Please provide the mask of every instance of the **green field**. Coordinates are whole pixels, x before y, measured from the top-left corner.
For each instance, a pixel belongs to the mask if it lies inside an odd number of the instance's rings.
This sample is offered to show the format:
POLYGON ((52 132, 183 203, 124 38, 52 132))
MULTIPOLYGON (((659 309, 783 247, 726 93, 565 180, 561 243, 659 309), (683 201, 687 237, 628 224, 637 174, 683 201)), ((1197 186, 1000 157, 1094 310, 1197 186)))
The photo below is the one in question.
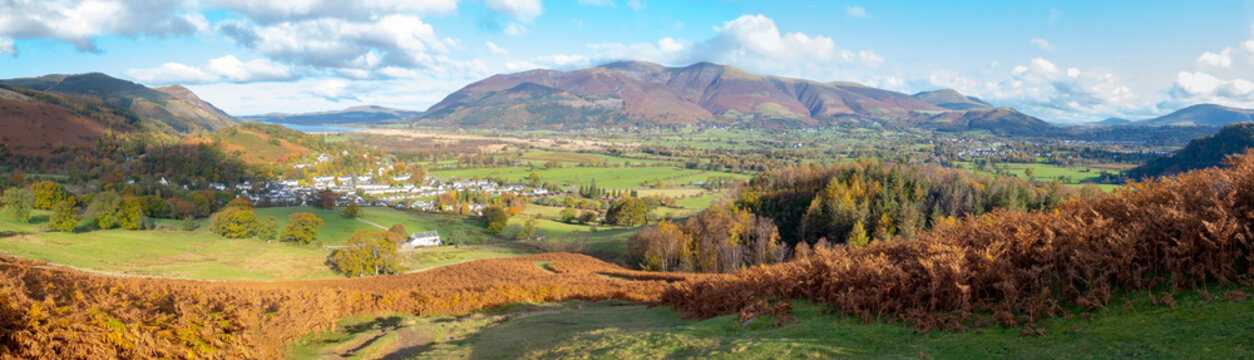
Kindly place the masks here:
POLYGON ((702 321, 682 320, 672 309, 618 301, 527 304, 459 316, 386 314, 345 319, 338 331, 316 334, 290 348, 288 354, 295 358, 333 357, 347 354, 380 357, 391 354, 407 358, 494 358, 543 359, 570 358, 623 359, 696 358, 731 359, 774 359, 778 358, 959 359, 1007 358, 1019 359, 1122 358, 1187 359, 1198 358, 1231 359, 1254 358, 1254 300, 1230 302, 1219 299, 1205 301, 1192 294, 1175 296, 1180 305, 1171 307, 1152 305, 1146 295, 1134 295, 1125 308, 1123 297, 1117 295, 1109 309, 1096 311, 1096 318, 1051 319, 1038 324, 1046 333, 1038 336, 1021 336, 1021 329, 995 326, 957 333, 944 332, 918 333, 901 324, 862 324, 860 320, 820 314, 821 307, 794 300, 794 314, 801 322, 774 328, 768 315, 743 328, 735 314, 702 321))
MULTIPOLYGON (((0 252, 19 257, 43 260, 84 269, 136 275, 202 279, 295 279, 322 278, 334 276, 324 264, 327 251, 312 245, 307 246, 250 239, 226 239, 202 229, 190 232, 166 230, 139 231, 114 229, 75 233, 36 233, 38 224, 19 224, 6 220, 0 220, 0 232, 10 231, 23 233, 0 238, 0 252)), ((36 219, 36 223, 45 222, 47 218, 45 214, 36 219)))
MULTIPOLYGON (((674 185, 686 185, 696 181, 705 181, 714 176, 725 176, 740 179, 748 179, 747 175, 722 172, 685 169, 674 167, 572 167, 545 169, 538 166, 535 170, 543 182, 556 182, 563 185, 589 185, 595 180, 598 186, 604 188, 633 188, 650 186, 653 182, 661 180, 674 185)), ((514 181, 520 181, 528 176, 532 171, 530 167, 509 167, 481 168, 431 171, 432 175, 467 179, 478 177, 496 177, 514 181)))
POLYGON ((403 253, 403 265, 410 271, 420 270, 463 262, 484 259, 520 256, 535 254, 535 249, 515 243, 505 243, 503 244, 464 246, 448 246, 420 249, 410 252, 403 253))
POLYGON ((302 212, 313 213, 324 221, 325 225, 319 229, 318 239, 327 245, 338 245, 348 240, 355 231, 362 229, 377 231, 383 230, 397 224, 403 224, 409 232, 437 230, 443 238, 452 238, 470 243, 479 243, 491 240, 493 237, 483 232, 480 223, 473 219, 455 216, 423 213, 414 213, 383 207, 364 207, 360 219, 381 225, 384 229, 379 228, 362 221, 349 218, 338 212, 314 207, 279 207, 277 208, 259 208, 255 210, 259 217, 274 216, 279 220, 280 229, 286 227, 288 216, 293 213, 302 212))

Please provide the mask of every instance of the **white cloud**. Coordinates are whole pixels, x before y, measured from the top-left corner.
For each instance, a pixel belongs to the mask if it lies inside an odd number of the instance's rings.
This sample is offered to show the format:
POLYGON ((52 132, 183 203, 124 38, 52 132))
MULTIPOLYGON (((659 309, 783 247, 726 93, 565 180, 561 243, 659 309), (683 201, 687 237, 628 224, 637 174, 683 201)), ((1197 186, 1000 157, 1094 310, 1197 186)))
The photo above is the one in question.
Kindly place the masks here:
POLYGON ((1034 38, 1029 40, 1029 43, 1038 47, 1043 50, 1048 51, 1052 50, 1053 48, 1052 44, 1048 41, 1044 39, 1040 38, 1034 38))
POLYGON ((661 52, 666 53, 674 53, 682 50, 686 47, 678 41, 673 38, 669 37, 665 37, 658 41, 658 48, 661 52))
POLYGON ((846 14, 851 17, 862 18, 868 18, 869 15, 865 8, 860 6, 846 6, 846 14))
POLYGON ((287 67, 266 59, 255 59, 244 63, 232 54, 209 60, 209 70, 223 77, 232 82, 274 81, 294 79, 294 75, 287 67))
POLYGON ((544 11, 540 0, 481 0, 490 10, 507 15, 517 20, 530 23, 544 11))
POLYGON ((193 84, 214 82, 218 80, 217 76, 206 73, 198 68, 180 63, 170 62, 156 68, 142 68, 130 69, 125 71, 126 76, 131 80, 150 85, 187 84, 193 84))
POLYGON ((503 31, 504 34, 510 36, 518 36, 525 35, 529 30, 525 26, 515 23, 510 23, 503 31))
POLYGON ((616 5, 613 0, 578 0, 578 4, 588 6, 608 6, 612 7, 616 5))
POLYGON ((715 28, 719 34, 707 44, 712 50, 719 52, 718 56, 726 58, 740 58, 761 57, 776 60, 786 60, 811 59, 821 61, 829 61, 835 58, 836 48, 831 38, 824 36, 811 36, 801 33, 781 33, 773 20, 763 15, 744 15, 715 28))
MULTIPOLYGON (((448 44, 437 36, 432 26, 411 15, 389 15, 372 22, 352 22, 331 18, 285 22, 269 25, 259 25, 236 21, 226 21, 218 25, 220 30, 241 45, 272 59, 292 64, 312 66, 321 69, 353 69, 361 71, 371 71, 382 67, 393 66, 408 68, 421 68, 437 72, 448 71, 456 62, 448 57, 448 44)), ((352 71, 340 71, 351 75, 352 71)))
POLYGON ((646 8, 646 4, 645 0, 628 0, 627 5, 631 8, 636 11, 642 11, 646 8))
POLYGON ((1243 41, 1242 46, 1246 51, 1250 53, 1250 55, 1249 60, 1250 64, 1254 64, 1254 40, 1248 40, 1244 42, 1243 41))
POLYGON ((508 54, 508 50, 502 48, 496 44, 491 41, 485 41, 485 45, 489 50, 491 52, 495 54, 503 55, 508 54))
POLYGON ((7 55, 14 56, 18 54, 13 39, 5 37, 0 37, 0 55, 7 55))
POLYGON ((356 97, 351 94, 354 92, 349 89, 349 83, 343 80, 337 79, 327 79, 314 84, 308 91, 308 93, 331 101, 350 100, 356 100, 356 97))
POLYGON ((558 67, 583 66, 589 65, 589 59, 586 57, 581 55, 553 54, 555 55, 544 56, 536 59, 540 62, 553 64, 558 67))
POLYGON ((968 95, 976 96, 995 104, 1014 107, 1025 113, 1053 121, 1067 122, 1097 120, 1111 116, 1127 116, 1131 114, 1145 114, 1156 110, 1152 101, 1135 93, 1115 74, 1100 70, 1071 67, 1064 68, 1045 58, 1033 58, 1026 64, 1013 66, 1007 73, 1004 67, 993 66, 978 74, 963 74, 950 70, 939 70, 931 73, 922 89, 951 88, 968 95))
POLYGON ((859 51, 859 58, 861 62, 872 68, 875 68, 882 64, 884 60, 882 57, 875 53, 867 50, 859 51))
POLYGON ((1227 47, 1218 53, 1210 52, 1208 51, 1199 56, 1197 60, 1197 65, 1200 67, 1225 68, 1230 68, 1232 64, 1231 54, 1235 51, 1232 47, 1227 47))
POLYGON ((1208 73, 1183 71, 1177 74, 1173 87, 1169 92, 1171 99, 1167 102, 1173 105, 1180 106, 1202 103, 1214 103, 1228 106, 1248 108, 1254 107, 1254 83, 1247 79, 1237 78, 1230 80, 1221 79, 1208 73))
POLYGON ((81 51, 100 52, 94 40, 100 36, 110 34, 126 37, 167 37, 193 34, 207 27, 207 20, 201 15, 181 11, 189 3, 185 0, 156 1, 87 0, 53 0, 49 1, 0 1, 0 37, 13 39, 48 39, 72 44, 81 51))

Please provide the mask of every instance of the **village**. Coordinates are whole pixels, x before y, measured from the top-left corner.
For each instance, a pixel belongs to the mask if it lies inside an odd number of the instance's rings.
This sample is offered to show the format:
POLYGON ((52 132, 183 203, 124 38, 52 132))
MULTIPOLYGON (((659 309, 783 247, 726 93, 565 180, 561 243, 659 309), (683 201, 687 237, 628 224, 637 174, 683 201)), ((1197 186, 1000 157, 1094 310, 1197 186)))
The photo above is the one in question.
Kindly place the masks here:
MULTIPOLYGON (((533 197, 559 195, 540 187, 530 188, 523 185, 502 185, 490 180, 465 180, 443 179, 433 176, 425 178, 419 186, 409 181, 412 175, 403 175, 391 178, 391 183, 378 183, 369 176, 330 176, 314 177, 311 184, 295 180, 282 180, 267 182, 245 182, 234 186, 238 196, 249 200, 257 207, 310 206, 319 203, 321 194, 332 193, 335 197, 335 206, 345 206, 352 203, 362 206, 392 207, 398 209, 409 209, 426 212, 450 212, 455 210, 451 204, 439 208, 433 199, 438 195, 452 191, 485 193, 495 196, 510 194, 527 197, 533 197)), ((480 214, 485 204, 470 204, 470 214, 475 215, 480 214)))

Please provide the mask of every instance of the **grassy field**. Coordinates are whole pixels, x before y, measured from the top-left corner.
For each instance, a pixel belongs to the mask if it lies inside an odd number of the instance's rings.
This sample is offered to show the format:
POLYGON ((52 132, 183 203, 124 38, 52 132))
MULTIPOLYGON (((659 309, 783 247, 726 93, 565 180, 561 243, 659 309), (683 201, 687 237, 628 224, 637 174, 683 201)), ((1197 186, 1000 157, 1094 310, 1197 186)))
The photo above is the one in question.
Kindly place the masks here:
MULTIPOLYGON (((380 225, 386 229, 395 224, 403 224, 409 232, 437 230, 443 238, 451 238, 469 243, 479 243, 491 240, 492 236, 484 233, 481 225, 476 220, 464 217, 435 214, 414 213, 383 207, 364 207, 360 219, 380 225)), ((274 216, 279 220, 280 229, 286 227, 288 216, 293 213, 304 212, 313 213, 324 221, 325 225, 319 229, 319 235, 317 239, 328 245, 342 244, 350 238, 353 232, 362 229, 374 231, 383 230, 365 222, 349 218, 338 212, 314 207, 279 207, 275 208, 260 208, 255 210, 259 217, 274 216)))
MULTIPOLYGON (((10 231, 23 233, 0 238, 0 252, 19 257, 38 259, 80 268, 135 275, 203 279, 300 279, 334 277, 323 263, 327 255, 326 251, 318 247, 247 239, 226 239, 202 229, 190 232, 163 230, 142 231, 114 229, 75 233, 35 233, 38 224, 17 224, 7 220, 0 220, 0 232, 10 231)), ((36 223, 46 222, 47 216, 37 217, 36 223)))
POLYGON ((421 270, 468 261, 484 259, 529 255, 537 253, 534 249, 515 243, 506 243, 504 244, 464 246, 455 247, 449 246, 421 249, 410 252, 403 253, 404 260, 402 264, 410 271, 421 270))
MULTIPOLYGON (((313 335, 289 349, 291 357, 306 358, 352 355, 378 357, 392 354, 401 358, 504 358, 537 359, 571 358, 640 359, 675 358, 748 359, 802 358, 951 359, 1010 358, 1021 359, 1104 358, 1204 358, 1229 359, 1254 357, 1254 300, 1230 302, 1221 299, 1206 301, 1190 294, 1176 296, 1179 306, 1153 306, 1145 295, 1132 295, 1128 307, 1117 305, 1096 312, 1096 318, 1051 319, 1043 322, 1044 336, 1022 336, 1021 329, 996 326, 958 333, 938 332, 919 334, 901 324, 870 323, 820 313, 820 307, 804 302, 794 302, 794 314, 801 322, 775 328, 768 317, 742 328, 735 314, 702 321, 682 320, 669 308, 614 301, 528 304, 459 316, 386 314, 345 319, 338 331, 313 335)), ((1125 303, 1118 295, 1112 305, 1125 303)))
MULTIPOLYGON (((714 176, 725 176, 740 179, 748 179, 747 175, 710 171, 686 169, 675 167, 566 167, 547 169, 539 168, 535 170, 543 182, 556 182, 563 185, 586 185, 595 180, 598 186, 604 188, 632 188, 648 186, 659 180, 675 185, 684 185, 699 181, 705 181, 714 176)), ((496 177, 518 182, 527 177, 532 170, 528 167, 505 167, 444 170, 431 171, 433 175, 459 178, 496 177)))

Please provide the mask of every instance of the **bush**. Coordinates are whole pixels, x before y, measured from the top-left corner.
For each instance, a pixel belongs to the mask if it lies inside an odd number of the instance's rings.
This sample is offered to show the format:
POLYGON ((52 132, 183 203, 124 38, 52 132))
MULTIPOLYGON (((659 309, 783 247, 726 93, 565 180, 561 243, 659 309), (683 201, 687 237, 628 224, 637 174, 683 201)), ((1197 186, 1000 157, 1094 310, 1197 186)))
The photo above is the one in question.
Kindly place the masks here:
POLYGON ((35 196, 29 189, 21 188, 11 188, 4 191, 3 197, 4 211, 7 216, 17 222, 28 222, 35 202, 35 196))
POLYGON ((78 213, 78 209, 71 200, 61 200, 52 206, 53 213, 50 217, 48 225, 48 229, 52 231, 73 232, 76 228, 81 218, 78 213))
POLYGON ((280 236, 282 241, 293 242, 297 242, 303 244, 310 244, 318 235, 318 228, 324 225, 324 221, 311 213, 294 213, 289 216, 289 224, 280 236))
POLYGON ((213 215, 210 219, 210 230, 214 233, 227 238, 246 238, 254 236, 259 228, 259 221, 253 210, 240 207, 228 207, 213 215))

